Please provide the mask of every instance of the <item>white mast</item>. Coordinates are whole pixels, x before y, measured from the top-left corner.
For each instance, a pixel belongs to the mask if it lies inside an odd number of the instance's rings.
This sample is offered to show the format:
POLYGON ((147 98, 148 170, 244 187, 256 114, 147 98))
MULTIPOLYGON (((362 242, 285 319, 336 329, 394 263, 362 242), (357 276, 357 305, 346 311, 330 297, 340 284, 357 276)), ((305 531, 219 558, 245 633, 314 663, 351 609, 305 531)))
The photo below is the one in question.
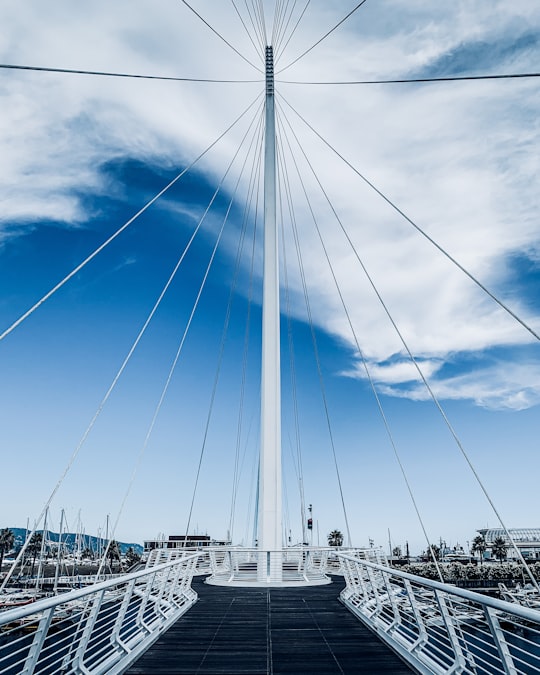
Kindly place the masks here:
POLYGON ((64 523, 64 509, 62 508, 61 512, 61 516, 59 534, 56 565, 55 573, 53 591, 55 595, 58 591, 58 579, 59 577, 62 559, 62 539, 64 523))
POLYGON ((258 547, 261 553, 258 564, 258 581, 274 583, 282 581, 282 553, 281 430, 280 349, 279 269, 276 215, 276 160, 273 47, 266 46, 265 150, 264 183, 264 233, 263 290, 262 351, 261 394, 261 440, 259 478, 258 547))

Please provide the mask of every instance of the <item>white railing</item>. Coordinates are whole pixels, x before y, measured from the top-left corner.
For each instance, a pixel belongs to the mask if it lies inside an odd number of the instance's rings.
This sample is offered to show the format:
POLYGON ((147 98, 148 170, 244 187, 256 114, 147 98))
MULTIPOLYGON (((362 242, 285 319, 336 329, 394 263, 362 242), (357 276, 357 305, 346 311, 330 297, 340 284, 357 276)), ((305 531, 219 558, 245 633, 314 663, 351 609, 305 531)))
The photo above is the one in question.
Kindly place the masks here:
MULTIPOLYGON (((200 548, 186 547, 153 549, 146 556, 146 567, 177 559, 196 552, 199 555, 195 574, 217 576, 226 580, 228 575, 234 573, 236 579, 256 580, 256 566, 261 552, 257 547, 221 546, 205 546, 200 548)), ((353 556, 386 565, 388 560, 381 548, 365 548, 359 549, 313 546, 293 546, 284 548, 279 552, 282 557, 285 579, 290 576, 301 579, 315 578, 324 579, 326 575, 342 575, 341 561, 337 553, 344 552, 353 556)))
POLYGON ((0 674, 5 675, 41 675, 57 673, 67 673, 81 675, 115 675, 121 673, 147 649, 173 623, 197 601, 197 595, 190 587, 198 555, 192 555, 78 590, 43 599, 29 605, 0 613, 0 674))
POLYGON ((281 558, 282 574, 282 583, 287 584, 306 584, 328 582, 326 574, 326 564, 329 553, 327 549, 300 547, 283 548, 279 551, 263 551, 257 548, 231 547, 221 547, 208 550, 210 566, 212 574, 208 583, 259 583, 262 578, 258 569, 262 555, 264 559, 276 554, 281 558))
MULTIPOLYGON (((146 561, 146 568, 171 561, 180 559, 186 556, 197 554, 197 562, 194 574, 199 575, 208 574, 211 572, 210 553, 211 547, 203 547, 199 548, 191 547, 180 547, 171 549, 165 548, 154 549, 147 554, 146 561)), ((224 547, 215 547, 219 550, 224 547)))
POLYGON ((522 675, 540 672, 540 611, 495 599, 409 574, 345 554, 339 554, 347 586, 341 594, 341 601, 363 622, 419 672, 441 675, 451 673, 471 673, 475 675, 522 675))
MULTIPOLYGON (((339 561, 336 555, 336 549, 328 547, 286 547, 277 552, 271 551, 262 551, 257 548, 226 546, 204 547, 198 551, 199 555, 195 574, 210 574, 209 583, 227 584, 237 582, 249 584, 259 584, 258 564, 262 556, 278 553, 282 564, 282 575, 284 584, 320 583, 329 581, 327 574, 340 574, 339 561)), ((189 549, 178 548, 156 549, 148 554, 147 567, 167 560, 172 560, 184 556, 189 549)))

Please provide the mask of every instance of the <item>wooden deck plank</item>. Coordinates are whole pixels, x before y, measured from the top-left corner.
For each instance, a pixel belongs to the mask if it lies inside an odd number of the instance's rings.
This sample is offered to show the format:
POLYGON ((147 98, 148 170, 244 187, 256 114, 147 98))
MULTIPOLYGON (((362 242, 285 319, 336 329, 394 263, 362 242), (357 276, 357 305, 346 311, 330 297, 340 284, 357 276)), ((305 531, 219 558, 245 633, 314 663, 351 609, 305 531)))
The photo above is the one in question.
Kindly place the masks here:
POLYGON ((334 577, 334 582, 326 586, 286 589, 230 588, 205 585, 201 579, 195 579, 193 585, 199 596, 199 602, 181 618, 126 672, 130 675, 273 675, 358 675, 409 675, 412 671, 370 631, 361 624, 337 599, 344 584, 340 577, 334 577))

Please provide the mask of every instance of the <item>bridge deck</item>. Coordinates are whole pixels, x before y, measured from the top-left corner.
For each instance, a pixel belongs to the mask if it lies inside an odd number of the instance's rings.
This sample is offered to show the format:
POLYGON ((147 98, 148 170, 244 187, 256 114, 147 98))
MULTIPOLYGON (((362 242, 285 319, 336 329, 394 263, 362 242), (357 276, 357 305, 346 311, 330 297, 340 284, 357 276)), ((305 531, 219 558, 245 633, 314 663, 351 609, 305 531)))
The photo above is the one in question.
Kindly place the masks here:
POLYGON ((344 584, 339 577, 334 577, 334 582, 326 586, 292 589, 230 588, 204 585, 201 579, 194 579, 193 587, 199 594, 199 601, 185 616, 180 619, 127 671, 129 675, 211 675, 282 675, 308 673, 312 675, 351 675, 361 673, 372 675, 387 674, 392 675, 411 674, 411 670, 351 614, 337 599, 344 584))

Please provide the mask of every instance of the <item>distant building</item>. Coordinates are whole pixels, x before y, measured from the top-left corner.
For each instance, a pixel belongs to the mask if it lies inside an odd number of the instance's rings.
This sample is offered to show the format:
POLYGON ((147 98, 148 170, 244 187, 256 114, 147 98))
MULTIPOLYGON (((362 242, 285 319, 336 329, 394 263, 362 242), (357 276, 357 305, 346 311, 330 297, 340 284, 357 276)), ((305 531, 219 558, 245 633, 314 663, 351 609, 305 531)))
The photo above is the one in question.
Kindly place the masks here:
MULTIPOLYGON (((540 528, 515 528, 508 530, 516 546, 525 560, 540 560, 540 528)), ((491 559, 495 557, 492 553, 493 542, 498 538, 502 538, 507 547, 507 560, 514 560, 519 559, 513 546, 504 529, 500 528, 486 528, 477 530, 485 540, 487 547, 484 556, 485 559, 491 559)))
POLYGON ((164 538, 144 541, 144 552, 147 553, 156 549, 200 548, 230 545, 230 541, 213 539, 208 535, 170 535, 167 540, 164 538))

